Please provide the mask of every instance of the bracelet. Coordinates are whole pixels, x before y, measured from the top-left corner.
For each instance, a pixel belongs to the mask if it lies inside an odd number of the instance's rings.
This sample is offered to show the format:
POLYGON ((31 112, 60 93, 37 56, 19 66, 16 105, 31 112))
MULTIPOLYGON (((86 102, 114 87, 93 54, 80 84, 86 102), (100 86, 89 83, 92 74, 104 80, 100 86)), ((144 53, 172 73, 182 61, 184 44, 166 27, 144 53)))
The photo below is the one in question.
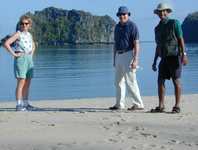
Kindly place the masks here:
POLYGON ((185 52, 182 54, 185 56, 188 54, 185 52))

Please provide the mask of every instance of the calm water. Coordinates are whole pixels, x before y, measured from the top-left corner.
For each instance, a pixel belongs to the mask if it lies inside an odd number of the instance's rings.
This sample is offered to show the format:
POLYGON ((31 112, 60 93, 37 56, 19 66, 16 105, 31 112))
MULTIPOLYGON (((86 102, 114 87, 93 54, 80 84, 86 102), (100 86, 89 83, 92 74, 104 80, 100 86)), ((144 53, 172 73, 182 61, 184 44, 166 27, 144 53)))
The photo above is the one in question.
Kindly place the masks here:
MULTIPOLYGON (((76 98, 99 97, 105 97, 114 96, 114 69, 112 66, 112 45, 102 45, 96 46, 82 46, 74 47, 41 49, 37 50, 34 60, 35 64, 35 77, 33 80, 31 88, 30 98, 35 100, 46 99, 63 99, 76 98)), ((142 96, 143 95, 156 95, 157 88, 156 84, 157 74, 151 70, 151 66, 153 58, 155 43, 141 43, 140 68, 137 72, 137 76, 142 96)), ((0 53, 0 100, 13 100, 15 87, 16 85, 13 73, 13 62, 12 58, 5 50, 1 48, 0 53)), ((198 45, 187 45, 188 53, 190 61, 189 65, 184 68, 182 80, 183 88, 183 93, 198 93, 197 83, 198 84, 198 45)), ((170 81, 167 81, 167 94, 173 94, 173 87, 170 81)))

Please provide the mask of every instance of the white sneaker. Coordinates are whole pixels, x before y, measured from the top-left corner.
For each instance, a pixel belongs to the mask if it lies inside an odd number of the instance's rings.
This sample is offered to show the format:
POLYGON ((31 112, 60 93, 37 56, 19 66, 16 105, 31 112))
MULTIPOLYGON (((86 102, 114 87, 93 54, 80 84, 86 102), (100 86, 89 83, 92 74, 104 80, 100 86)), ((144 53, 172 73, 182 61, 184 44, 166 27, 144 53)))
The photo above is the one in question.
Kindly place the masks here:
POLYGON ((26 108, 29 112, 30 111, 36 110, 37 108, 29 104, 26 106, 26 108))
POLYGON ((25 107, 22 105, 16 105, 16 111, 27 111, 26 107, 25 107))

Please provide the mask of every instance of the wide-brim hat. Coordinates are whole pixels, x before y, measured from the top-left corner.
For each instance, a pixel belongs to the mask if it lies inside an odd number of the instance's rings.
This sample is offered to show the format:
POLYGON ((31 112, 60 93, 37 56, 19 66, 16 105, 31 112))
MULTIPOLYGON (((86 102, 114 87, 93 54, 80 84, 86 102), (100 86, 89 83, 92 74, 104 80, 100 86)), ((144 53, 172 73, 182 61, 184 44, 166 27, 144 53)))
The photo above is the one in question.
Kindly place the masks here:
POLYGON ((154 10, 154 14, 158 14, 159 11, 166 10, 169 12, 167 13, 171 13, 172 12, 172 8, 169 4, 165 3, 160 3, 161 4, 158 4, 157 8, 154 10))
POLYGON ((119 16, 122 14, 128 14, 130 17, 130 13, 131 14, 126 6, 121 6, 121 8, 120 6, 116 15, 119 16))

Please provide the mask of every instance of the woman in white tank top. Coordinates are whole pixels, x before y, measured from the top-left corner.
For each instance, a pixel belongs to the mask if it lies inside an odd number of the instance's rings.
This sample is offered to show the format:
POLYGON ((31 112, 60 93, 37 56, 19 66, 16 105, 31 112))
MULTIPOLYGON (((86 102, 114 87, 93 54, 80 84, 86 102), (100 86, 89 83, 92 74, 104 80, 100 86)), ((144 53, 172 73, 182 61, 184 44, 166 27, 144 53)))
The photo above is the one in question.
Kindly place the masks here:
POLYGON ((20 30, 18 31, 14 34, 6 41, 4 46, 11 54, 14 58, 14 70, 15 76, 17 80, 16 95, 16 99, 17 103, 16 107, 16 111, 22 111, 31 110, 35 108, 29 104, 28 100, 30 83, 33 76, 33 62, 32 57, 34 53, 35 49, 35 45, 31 34, 29 31, 30 27, 31 29, 32 21, 30 17, 25 15, 21 17, 19 22, 20 24, 20 30), (16 43, 14 47, 15 48, 11 47, 11 44, 15 42, 16 43))

